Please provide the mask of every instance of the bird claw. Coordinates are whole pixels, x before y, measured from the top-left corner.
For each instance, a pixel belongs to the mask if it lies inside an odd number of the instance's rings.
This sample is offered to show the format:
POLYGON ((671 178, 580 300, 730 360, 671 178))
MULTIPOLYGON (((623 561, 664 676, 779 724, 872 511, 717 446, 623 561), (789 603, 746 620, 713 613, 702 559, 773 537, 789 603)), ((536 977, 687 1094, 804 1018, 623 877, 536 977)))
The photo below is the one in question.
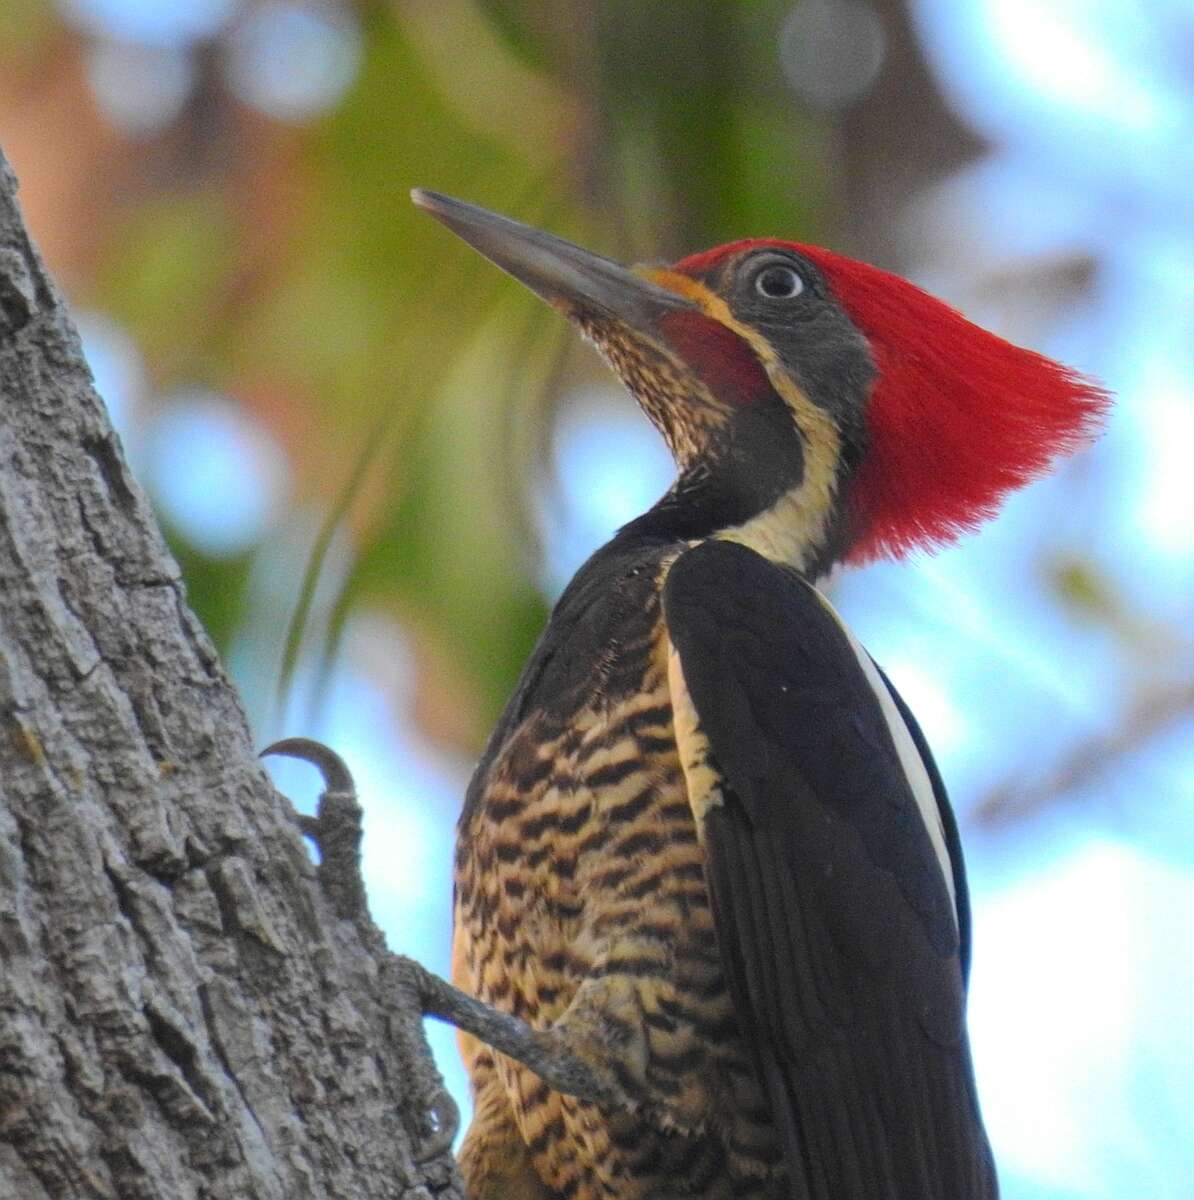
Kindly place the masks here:
POLYGON ((424 1162, 434 1158, 450 1149, 460 1124, 459 1108, 443 1083, 426 1042, 423 1017, 427 1010, 424 994, 424 979, 433 977, 415 960, 399 955, 391 955, 385 969, 392 974, 390 989, 399 1002, 395 1007, 391 1035, 405 1064, 408 1086, 418 1093, 422 1127, 411 1131, 417 1142, 413 1155, 416 1162, 424 1162))
MULTIPOLYGON (((297 737, 274 742, 260 752, 260 756, 277 755, 309 762, 320 770, 325 787, 319 798, 317 815, 296 814, 300 831, 314 840, 320 852, 319 883, 338 917, 366 918, 368 913, 360 862, 363 813, 349 767, 334 750, 312 739, 297 737)), ((448 1152, 460 1125, 459 1109, 439 1076, 421 1024, 425 1009, 419 980, 429 974, 413 960, 390 954, 385 961, 398 972, 393 991, 405 1002, 395 1005, 390 1034, 398 1046, 406 1085, 419 1100, 413 1107, 419 1114, 420 1128, 410 1132, 415 1144, 412 1157, 421 1164, 448 1152)))
POLYGON ((274 755, 293 758, 310 763, 319 769, 324 781, 325 793, 356 797, 355 785, 350 771, 342 758, 331 748, 315 740, 303 737, 292 737, 273 742, 259 753, 259 757, 274 755))
POLYGON ((275 755, 293 758, 311 763, 321 772, 325 787, 319 798, 316 817, 300 814, 297 819, 301 832, 315 842, 320 854, 318 873, 320 885, 338 917, 354 919, 368 914, 360 859, 363 810, 358 800, 351 772, 340 756, 330 748, 312 739, 296 737, 274 742, 261 751, 259 756, 275 755))

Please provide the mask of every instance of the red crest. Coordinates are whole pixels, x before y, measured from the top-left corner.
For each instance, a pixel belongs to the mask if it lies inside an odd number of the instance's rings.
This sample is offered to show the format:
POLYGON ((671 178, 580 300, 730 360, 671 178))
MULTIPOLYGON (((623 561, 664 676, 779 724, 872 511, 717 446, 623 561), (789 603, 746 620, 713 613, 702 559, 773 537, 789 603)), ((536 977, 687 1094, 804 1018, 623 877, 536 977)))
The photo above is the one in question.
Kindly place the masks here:
POLYGON ((1014 345, 968 321, 960 312, 896 275, 818 247, 752 239, 684 259, 674 268, 694 275, 708 270, 723 256, 769 245, 794 250, 820 267, 833 294, 869 342, 878 372, 866 410, 870 446, 846 497, 853 529, 848 561, 859 562, 947 543, 995 514, 1006 494, 1045 472, 1054 459, 1079 447, 1094 435, 1110 401, 1102 388, 1048 357, 1014 345))

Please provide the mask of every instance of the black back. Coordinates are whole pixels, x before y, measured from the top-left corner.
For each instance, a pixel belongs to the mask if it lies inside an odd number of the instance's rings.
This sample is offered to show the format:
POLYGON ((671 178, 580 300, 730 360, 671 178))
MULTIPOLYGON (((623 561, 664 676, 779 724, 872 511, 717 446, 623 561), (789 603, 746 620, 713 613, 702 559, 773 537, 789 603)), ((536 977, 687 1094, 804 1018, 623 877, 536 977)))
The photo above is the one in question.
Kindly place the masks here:
MULTIPOLYGON (((665 621, 723 785, 724 802, 709 811, 705 831, 706 870, 722 959, 734 1005, 781 1134, 793 1195, 801 1200, 992 1200, 998 1190, 976 1096, 965 1025, 965 923, 955 917, 944 877, 879 703, 843 630, 806 581, 741 545, 710 540, 683 554, 670 569, 663 595, 665 621)), ((965 882, 953 823, 935 768, 930 768, 953 856, 960 912, 965 911, 965 882)), ((920 753, 931 763, 918 729, 920 753)))

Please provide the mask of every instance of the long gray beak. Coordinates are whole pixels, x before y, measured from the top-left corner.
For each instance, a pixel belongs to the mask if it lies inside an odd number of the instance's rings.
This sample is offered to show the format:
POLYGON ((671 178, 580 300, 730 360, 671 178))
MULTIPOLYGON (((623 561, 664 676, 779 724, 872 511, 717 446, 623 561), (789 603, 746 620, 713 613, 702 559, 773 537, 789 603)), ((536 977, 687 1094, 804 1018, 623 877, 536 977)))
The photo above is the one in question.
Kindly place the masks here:
POLYGON ((620 265, 552 235, 474 205, 432 191, 412 189, 411 200, 501 268, 566 315, 590 314, 611 316, 637 330, 649 329, 665 312, 695 309, 693 303, 620 265))

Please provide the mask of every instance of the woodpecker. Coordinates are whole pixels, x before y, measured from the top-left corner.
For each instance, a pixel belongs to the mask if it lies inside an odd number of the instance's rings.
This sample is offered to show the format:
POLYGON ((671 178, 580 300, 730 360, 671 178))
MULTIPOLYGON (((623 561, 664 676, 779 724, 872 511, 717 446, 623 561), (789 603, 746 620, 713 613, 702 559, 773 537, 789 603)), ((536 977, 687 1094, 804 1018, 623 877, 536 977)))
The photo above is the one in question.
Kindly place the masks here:
POLYGON ((667 494, 590 558, 563 593, 473 776, 460 820, 455 865, 453 982, 469 994, 546 1032, 602 1079, 615 1103, 556 1092, 524 1064, 462 1034, 476 1110, 459 1158, 473 1200, 741 1200, 992 1200, 998 1187, 975 1087, 965 1019, 971 923, 958 829, 928 745, 906 704, 815 585, 832 567, 942 545, 994 514, 1002 498, 1091 437, 1108 400, 1098 387, 1058 363, 998 338, 901 278, 818 247, 776 240, 742 240, 662 266, 626 268, 550 235, 450 197, 417 189, 414 202, 562 313, 600 350, 669 445, 678 473, 667 494))

